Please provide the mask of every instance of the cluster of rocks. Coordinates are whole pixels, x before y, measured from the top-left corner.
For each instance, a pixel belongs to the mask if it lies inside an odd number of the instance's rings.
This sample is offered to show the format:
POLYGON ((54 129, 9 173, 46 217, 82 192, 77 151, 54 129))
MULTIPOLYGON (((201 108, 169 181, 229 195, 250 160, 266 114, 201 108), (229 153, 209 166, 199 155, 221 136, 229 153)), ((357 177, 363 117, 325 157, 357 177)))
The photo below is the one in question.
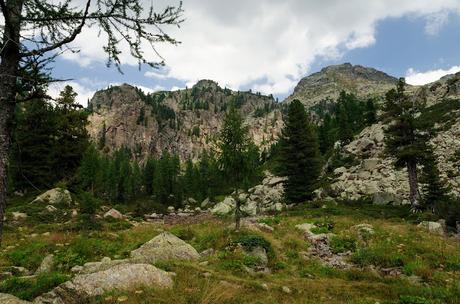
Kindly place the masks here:
POLYGON ((409 192, 407 178, 407 173, 403 170, 395 170, 391 159, 383 157, 384 145, 383 124, 375 124, 363 130, 356 139, 342 149, 341 153, 345 157, 350 155, 360 160, 358 164, 347 167, 339 167, 334 170, 335 179, 331 185, 329 195, 345 199, 355 200, 364 197, 373 196, 375 204, 403 204, 408 203, 406 198, 409 192))
MULTIPOLYGON (((400 170, 395 169, 393 160, 384 154, 384 124, 378 123, 364 129, 352 142, 341 149, 339 153, 344 157, 350 157, 357 160, 356 164, 350 164, 346 167, 339 167, 334 170, 334 178, 331 183, 329 191, 317 191, 317 197, 323 199, 329 197, 355 200, 365 197, 372 197, 375 204, 408 204, 409 191, 407 171, 404 167, 400 170)), ((460 118, 447 130, 441 130, 440 125, 438 135, 430 141, 438 159, 438 164, 442 179, 450 186, 452 194, 456 196, 460 196, 460 173, 459 169, 460 157, 456 151, 460 151, 460 118)))
POLYGON ((221 202, 215 205, 211 210, 212 213, 218 215, 226 215, 234 212, 236 205, 236 200, 239 200, 241 204, 241 210, 248 215, 253 216, 273 211, 281 211, 286 208, 286 204, 283 203, 283 195, 284 191, 283 184, 285 178, 275 176, 268 172, 267 171, 261 184, 249 189, 247 192, 239 192, 227 197, 221 202))
MULTIPOLYGON (((163 232, 138 248, 132 251, 129 258, 116 260, 105 257, 100 262, 90 262, 80 266, 74 266, 71 271, 76 274, 72 279, 58 286, 49 292, 36 298, 32 303, 39 304, 71 304, 86 303, 95 297, 114 290, 121 291, 129 291, 146 286, 160 288, 172 288, 174 274, 159 269, 151 264, 162 261, 175 260, 198 260, 201 256, 192 246, 168 232, 163 232)), ((48 255, 34 274, 52 271, 53 263, 53 255, 48 255)), ((0 303, 17 304, 23 304, 28 303, 10 295, 0 294, 0 303)), ((24 269, 18 269, 22 275, 30 274, 24 269)))
MULTIPOLYGON (((72 212, 69 212, 62 210, 58 207, 65 206, 66 210, 74 204, 72 197, 69 191, 65 189, 59 188, 53 188, 39 195, 33 200, 29 204, 34 205, 42 206, 44 208, 39 212, 44 213, 48 213, 55 214, 60 213, 64 217, 71 215, 72 217, 76 216, 77 210, 72 208, 72 212)), ((24 221, 30 216, 25 212, 14 211, 10 213, 11 217, 10 219, 14 222, 19 222, 24 221)))
POLYGON ((353 253, 350 252, 339 253, 335 253, 331 250, 330 243, 330 238, 335 235, 331 233, 326 233, 316 234, 312 232, 312 228, 317 228, 316 225, 309 223, 303 223, 305 224, 296 225, 296 228, 302 232, 311 245, 307 252, 300 252, 306 259, 312 258, 312 257, 317 259, 326 266, 335 268, 344 269, 348 269, 354 266, 345 259, 353 253))

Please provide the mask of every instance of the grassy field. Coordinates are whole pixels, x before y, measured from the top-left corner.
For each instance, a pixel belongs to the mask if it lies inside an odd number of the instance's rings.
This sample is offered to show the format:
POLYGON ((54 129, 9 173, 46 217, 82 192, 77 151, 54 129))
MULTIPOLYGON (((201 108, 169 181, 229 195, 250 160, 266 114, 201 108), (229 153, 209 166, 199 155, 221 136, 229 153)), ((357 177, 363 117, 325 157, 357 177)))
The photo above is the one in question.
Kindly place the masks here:
MULTIPOLYGON (((5 240, 0 255, 0 267, 15 265, 35 271, 45 254, 54 253, 57 266, 56 272, 46 273, 34 278, 10 278, 0 280, 0 292, 10 293, 29 300, 72 277, 71 268, 89 261, 99 261, 102 257, 121 258, 128 256, 129 252, 165 230, 169 231, 194 246, 199 252, 213 247, 215 254, 198 262, 165 262, 155 266, 176 273, 174 288, 170 290, 140 289, 128 294, 115 292, 96 299, 96 303, 294 303, 460 303, 460 241, 432 234, 416 226, 417 222, 429 216, 424 214, 412 215, 405 207, 383 207, 363 204, 329 204, 324 207, 301 206, 284 213, 258 220, 274 228, 274 232, 264 232, 244 229, 234 232, 231 218, 213 218, 205 222, 168 225, 152 223, 100 220, 100 224, 93 231, 82 231, 79 224, 63 215, 65 222, 54 219, 45 220, 40 224, 32 216, 20 225, 8 225, 5 234, 5 240), (311 245, 294 225, 306 223, 317 223, 317 233, 328 232, 334 234, 331 241, 331 249, 336 253, 351 251, 348 261, 355 266, 350 269, 343 270, 325 266, 318 259, 306 258, 304 254, 311 245), (253 273, 246 270, 258 261, 233 248, 236 243, 263 245, 268 253, 270 273, 253 273), (363 237, 352 226, 365 223, 373 226, 375 233, 363 237), (385 275, 380 269, 398 269, 398 275, 385 275)), ((10 205, 10 210, 17 210, 21 203, 10 205)))

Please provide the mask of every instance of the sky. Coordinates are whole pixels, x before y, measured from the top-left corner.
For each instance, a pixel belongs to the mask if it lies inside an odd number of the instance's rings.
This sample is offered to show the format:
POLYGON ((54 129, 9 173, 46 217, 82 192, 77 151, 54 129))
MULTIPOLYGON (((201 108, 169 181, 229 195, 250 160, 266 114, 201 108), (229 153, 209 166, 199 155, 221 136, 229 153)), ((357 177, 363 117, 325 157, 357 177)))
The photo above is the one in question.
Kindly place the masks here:
MULTIPOLYGON (((85 105, 97 90, 116 84, 127 83, 141 87, 144 91, 173 90, 190 87, 200 79, 213 79, 222 86, 237 90, 251 90, 273 95, 282 100, 290 94, 300 79, 329 65, 347 62, 376 68, 396 77, 405 77, 409 84, 420 85, 435 81, 444 75, 460 71, 460 0, 321 0, 183 0, 184 20, 180 27, 163 27, 167 33, 181 42, 178 46, 163 44, 155 45, 167 65, 161 69, 153 69, 147 66, 139 67, 126 51, 121 55, 123 75, 114 68, 106 68, 106 56, 102 50, 105 40, 96 27, 85 28, 71 46, 81 51, 77 53, 66 52, 55 61, 53 72, 54 77, 68 81, 50 85, 49 94, 56 95, 65 84, 71 84, 78 93, 78 101, 85 105)), ((155 0, 154 7, 159 9, 168 4, 174 5, 179 3, 174 0, 155 0)), ((145 46, 145 54, 149 59, 159 60, 150 47, 145 46)), ((141 0, 148 6, 154 0, 141 0)), ((73 0, 77 3, 83 0, 73 0)))

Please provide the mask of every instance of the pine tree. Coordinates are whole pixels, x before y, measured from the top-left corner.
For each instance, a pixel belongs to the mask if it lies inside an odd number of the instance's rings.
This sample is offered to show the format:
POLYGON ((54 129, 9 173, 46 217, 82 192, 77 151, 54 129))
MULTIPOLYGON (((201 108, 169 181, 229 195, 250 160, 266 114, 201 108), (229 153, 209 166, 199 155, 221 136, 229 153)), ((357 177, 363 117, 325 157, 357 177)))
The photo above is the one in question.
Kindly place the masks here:
POLYGON ((418 185, 417 166, 420 162, 424 160, 426 149, 427 136, 420 127, 419 123, 416 118, 417 112, 421 109, 421 105, 419 105, 405 94, 405 79, 400 78, 396 88, 387 92, 383 118, 388 120, 389 126, 385 131, 385 135, 386 153, 395 158, 395 166, 398 168, 406 167, 408 172, 410 193, 410 200, 413 211, 421 209, 421 199, 418 185))
MULTIPOLYGON (((227 184, 238 193, 238 187, 248 188, 252 179, 257 172, 253 170, 254 165, 252 163, 254 156, 254 151, 253 144, 249 137, 249 131, 248 127, 244 125, 243 119, 241 115, 232 104, 224 119, 223 125, 218 137, 218 147, 220 152, 219 159, 220 167, 227 181, 227 184)), ((236 202, 235 215, 235 225, 237 230, 239 230, 241 214, 241 203, 237 196, 236 202)), ((257 150, 257 159, 260 157, 257 150)))
POLYGON ((99 153, 94 145, 90 145, 87 149, 83 155, 81 165, 78 171, 78 178, 80 186, 84 189, 90 191, 93 196, 97 190, 96 189, 99 185, 101 173, 101 165, 99 153))
POLYGON ((288 179, 285 185, 285 196, 288 202, 297 203, 312 199, 312 191, 316 188, 321 169, 321 160, 318 139, 314 127, 310 121, 303 105, 297 99, 289 104, 288 113, 284 120, 285 126, 282 132, 282 136, 280 140, 281 150, 281 171, 288 179))
POLYGON ((57 126, 55 112, 52 105, 42 100, 38 100, 27 104, 23 106, 18 106, 16 112, 16 127, 13 133, 12 151, 10 165, 10 170, 16 174, 12 179, 15 185, 18 189, 31 188, 50 188, 57 179, 58 172, 55 171, 56 165, 56 161, 53 150, 56 146, 57 126))
POLYGON ((53 149, 53 153, 56 164, 55 170, 61 173, 58 178, 71 178, 80 164, 82 156, 89 144, 89 136, 86 127, 88 123, 87 119, 88 113, 77 103, 75 99, 77 95, 71 86, 66 86, 57 100, 56 111, 57 126, 56 144, 53 149))
POLYGON ((156 171, 157 167, 157 162, 156 160, 152 158, 148 158, 143 169, 143 183, 145 190, 146 194, 151 195, 153 194, 154 178, 154 172, 156 171))
POLYGON ((424 185, 422 189, 423 197, 423 206, 428 209, 436 210, 436 206, 441 203, 450 201, 449 193, 450 189, 444 185, 447 183, 442 182, 440 178, 440 174, 439 170, 437 166, 437 162, 436 157, 432 149, 427 149, 425 157, 423 161, 423 168, 422 172, 421 181, 424 185))
POLYGON ((365 115, 366 123, 367 125, 371 125, 377 122, 377 109, 373 99, 368 99, 366 103, 366 108, 365 115))
POLYGON ((231 188, 235 189, 239 186, 241 181, 245 174, 250 174, 246 171, 245 160, 246 154, 250 144, 248 127, 244 125, 243 119, 234 106, 231 106, 224 119, 223 125, 218 137, 218 147, 220 152, 219 161, 220 166, 227 179, 228 183, 231 188))

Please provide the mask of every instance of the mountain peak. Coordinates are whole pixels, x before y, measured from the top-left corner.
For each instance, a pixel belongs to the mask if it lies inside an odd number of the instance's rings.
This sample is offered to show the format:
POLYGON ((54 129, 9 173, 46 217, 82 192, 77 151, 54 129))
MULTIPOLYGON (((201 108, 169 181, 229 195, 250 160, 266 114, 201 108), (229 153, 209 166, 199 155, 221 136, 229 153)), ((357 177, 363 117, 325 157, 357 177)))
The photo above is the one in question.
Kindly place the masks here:
POLYGON ((219 87, 218 83, 212 80, 206 79, 202 79, 204 80, 200 80, 192 87, 195 88, 219 88, 219 87))
POLYGON ((309 108, 322 100, 330 99, 334 100, 338 97, 341 91, 351 92, 360 97, 369 97, 380 96, 391 88, 396 84, 398 79, 376 69, 348 63, 333 65, 325 67, 318 72, 312 74, 302 79, 296 87, 293 94, 287 98, 288 102, 294 99, 298 99, 309 108))

